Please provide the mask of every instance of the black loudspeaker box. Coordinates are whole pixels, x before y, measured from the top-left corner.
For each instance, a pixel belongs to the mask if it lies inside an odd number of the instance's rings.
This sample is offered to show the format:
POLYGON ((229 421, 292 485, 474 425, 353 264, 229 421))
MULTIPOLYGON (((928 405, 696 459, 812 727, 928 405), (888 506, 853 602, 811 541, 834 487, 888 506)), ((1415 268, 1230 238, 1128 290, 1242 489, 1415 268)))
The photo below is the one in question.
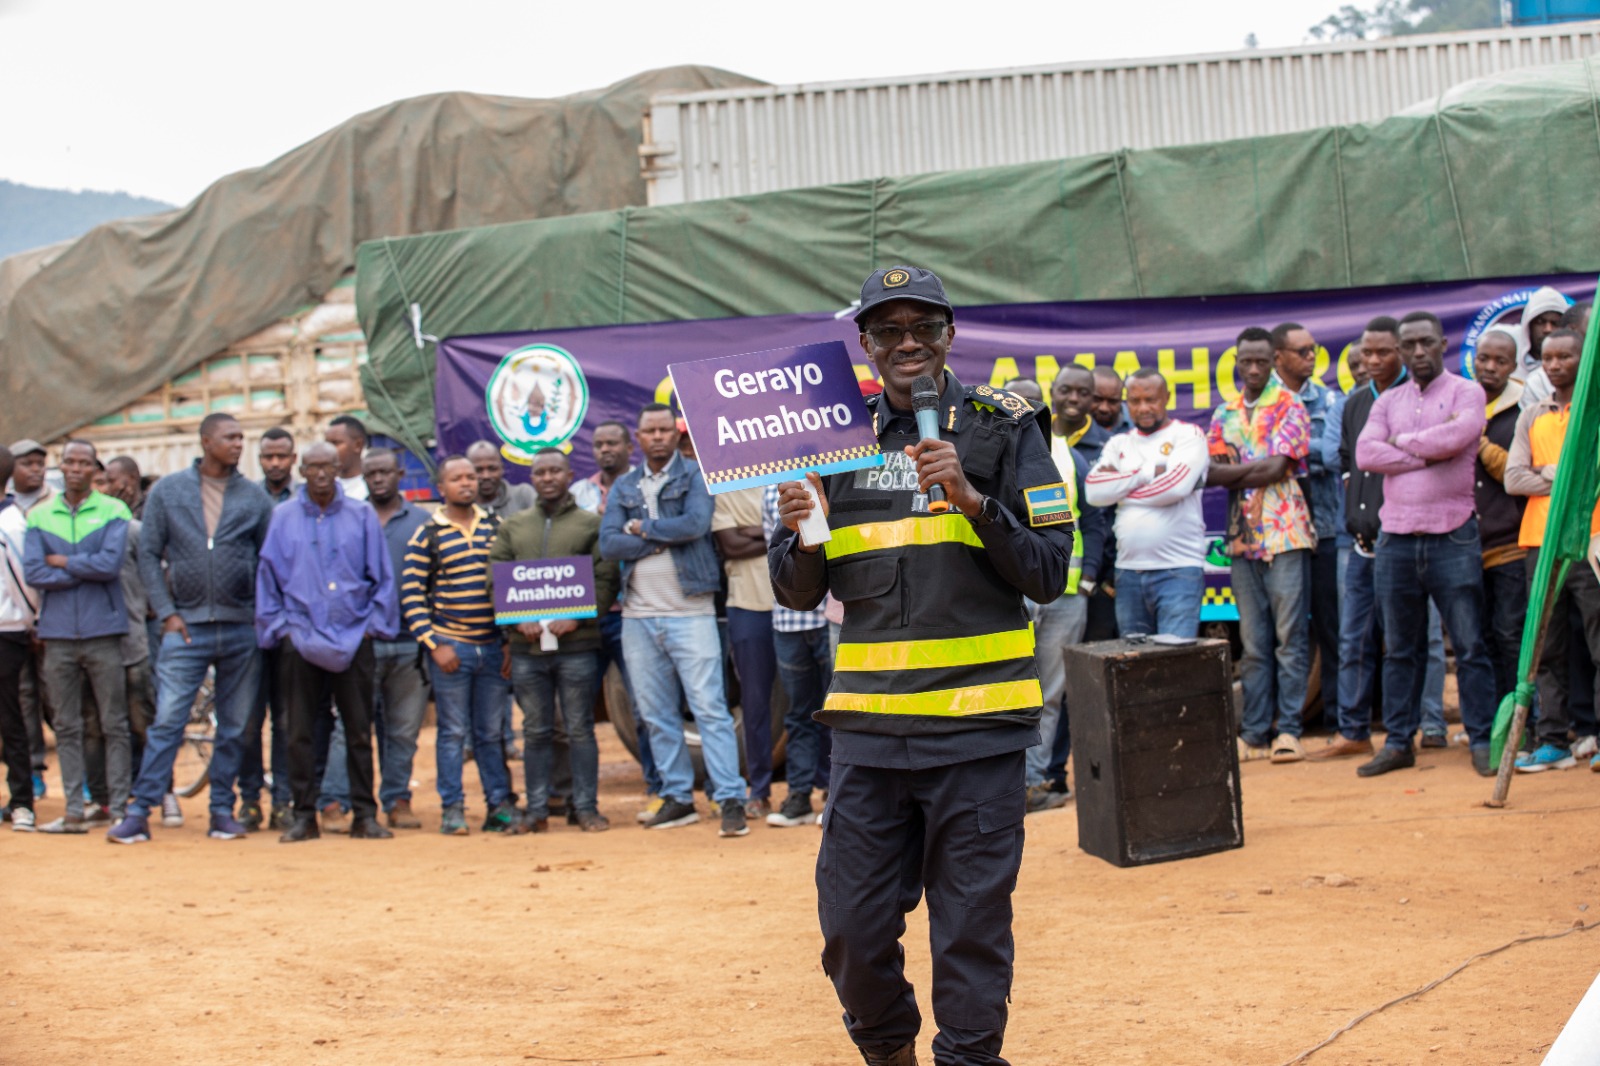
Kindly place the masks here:
POLYGON ((1214 639, 1178 645, 1117 639, 1066 648, 1066 677, 1080 848, 1121 868, 1176 859, 1242 846, 1242 803, 1231 707, 1231 678, 1228 643, 1214 639))

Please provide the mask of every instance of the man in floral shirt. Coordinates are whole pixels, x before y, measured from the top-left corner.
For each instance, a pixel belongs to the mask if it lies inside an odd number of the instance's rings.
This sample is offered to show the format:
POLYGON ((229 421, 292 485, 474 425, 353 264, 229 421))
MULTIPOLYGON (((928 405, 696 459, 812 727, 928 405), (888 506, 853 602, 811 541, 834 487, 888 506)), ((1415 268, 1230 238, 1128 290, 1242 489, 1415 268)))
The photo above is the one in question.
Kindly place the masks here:
POLYGON ((1206 484, 1230 489, 1228 537, 1233 591, 1240 617, 1243 652, 1240 667, 1245 707, 1239 744, 1241 760, 1269 756, 1273 762, 1295 762, 1304 757, 1299 737, 1309 669, 1309 614, 1308 559, 1318 540, 1297 477, 1304 475, 1310 447, 1310 420, 1302 401, 1273 378, 1274 344, 1266 329, 1245 328, 1236 341, 1235 364, 1240 396, 1215 410, 1207 436, 1211 465, 1206 484))

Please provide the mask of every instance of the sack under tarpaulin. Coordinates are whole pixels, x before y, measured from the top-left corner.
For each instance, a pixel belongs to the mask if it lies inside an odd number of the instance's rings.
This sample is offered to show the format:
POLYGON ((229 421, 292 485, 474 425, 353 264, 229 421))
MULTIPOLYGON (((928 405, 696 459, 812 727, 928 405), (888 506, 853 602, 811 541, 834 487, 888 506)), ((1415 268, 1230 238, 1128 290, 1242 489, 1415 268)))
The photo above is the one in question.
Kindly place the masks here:
POLYGON ((320 300, 354 265, 356 245, 371 239, 618 208, 647 200, 638 155, 644 117, 653 93, 759 85, 755 80, 708 67, 685 66, 650 71, 603 88, 547 101, 453 92, 400 100, 352 118, 272 162, 219 179, 190 204, 174 211, 101 225, 71 244, 17 255, 0 263, 0 394, 28 397, 7 414, 10 436, 49 440, 125 406, 237 341, 320 300))

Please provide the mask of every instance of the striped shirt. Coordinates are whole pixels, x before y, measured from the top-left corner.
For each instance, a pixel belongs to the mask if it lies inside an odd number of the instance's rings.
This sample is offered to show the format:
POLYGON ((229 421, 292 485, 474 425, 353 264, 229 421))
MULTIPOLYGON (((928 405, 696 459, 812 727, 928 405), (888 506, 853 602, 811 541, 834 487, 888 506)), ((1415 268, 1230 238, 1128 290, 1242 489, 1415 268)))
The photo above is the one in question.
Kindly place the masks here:
POLYGON ((465 529, 449 521, 443 507, 414 532, 407 546, 401 584, 401 612, 406 627, 429 651, 437 647, 436 638, 475 644, 497 642, 501 636, 494 620, 488 553, 499 526, 499 520, 475 505, 472 526, 465 529))
MULTIPOLYGON (((776 632, 798 633, 821 628, 828 624, 824 606, 808 611, 799 611, 775 603, 772 612, 772 624, 776 632)), ((770 544, 774 533, 781 525, 778 511, 779 491, 777 485, 767 485, 763 493, 762 514, 764 534, 770 544)))

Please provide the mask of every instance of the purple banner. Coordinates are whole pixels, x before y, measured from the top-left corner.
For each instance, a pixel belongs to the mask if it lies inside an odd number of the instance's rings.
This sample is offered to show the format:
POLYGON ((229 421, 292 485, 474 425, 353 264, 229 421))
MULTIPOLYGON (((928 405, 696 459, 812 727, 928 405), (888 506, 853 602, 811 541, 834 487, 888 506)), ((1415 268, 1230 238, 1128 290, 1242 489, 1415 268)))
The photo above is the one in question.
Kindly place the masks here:
POLYGON ((668 370, 708 488, 714 494, 794 480, 805 470, 828 474, 884 465, 884 461, 845 344, 835 341, 669 365, 668 370))
MULTIPOLYGON (((1470 376, 1477 339, 1491 324, 1519 322, 1521 309, 1536 288, 1549 284, 1576 301, 1594 298, 1595 276, 1583 274, 1263 295, 957 307, 949 367, 963 383, 1001 385, 1020 376, 1037 380, 1046 394, 1061 366, 1109 366, 1125 377, 1138 367, 1155 367, 1168 379, 1175 416, 1205 426, 1214 407, 1237 396, 1232 342, 1243 328, 1295 321, 1309 329, 1319 344, 1316 373, 1326 383, 1346 392, 1354 384, 1346 356, 1371 318, 1425 309, 1441 317, 1450 343, 1446 365, 1470 376)), ((499 441, 507 458, 526 465, 539 447, 556 446, 568 452, 580 477, 594 470, 589 436, 599 422, 615 419, 632 428, 644 403, 673 401, 668 365, 781 347, 843 341, 860 377, 872 376, 848 312, 668 322, 446 338, 439 346, 436 406, 439 453, 460 452, 477 440, 499 441)), ((1233 609, 1225 578, 1208 593, 1203 618, 1231 619, 1233 609)), ((1207 495, 1208 526, 1223 529, 1226 495, 1216 489, 1207 495)), ((527 469, 512 465, 507 477, 527 481, 527 469)), ((1208 570, 1226 572, 1216 561, 1208 570)))
POLYGON ((495 621, 497 625, 515 625, 527 622, 542 622, 560 619, 586 619, 598 616, 592 556, 579 556, 495 563, 493 567, 495 621))

